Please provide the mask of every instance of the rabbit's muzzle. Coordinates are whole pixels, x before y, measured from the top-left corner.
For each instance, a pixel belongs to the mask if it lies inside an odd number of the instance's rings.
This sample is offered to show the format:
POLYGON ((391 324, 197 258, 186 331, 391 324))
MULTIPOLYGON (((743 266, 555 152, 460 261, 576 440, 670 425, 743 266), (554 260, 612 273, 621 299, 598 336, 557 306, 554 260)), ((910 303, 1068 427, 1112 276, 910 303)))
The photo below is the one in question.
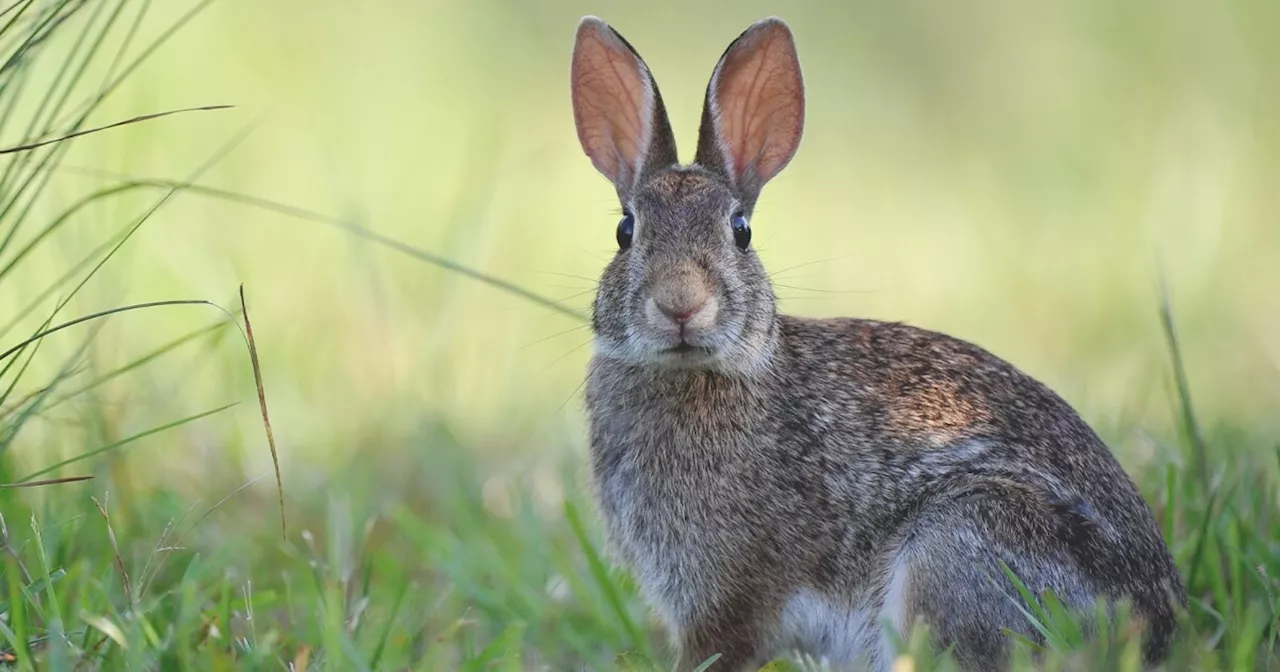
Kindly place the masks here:
POLYGON ((690 262, 657 273, 644 304, 646 326, 659 341, 675 352, 709 348, 712 334, 716 327, 718 303, 711 280, 703 270, 690 262))

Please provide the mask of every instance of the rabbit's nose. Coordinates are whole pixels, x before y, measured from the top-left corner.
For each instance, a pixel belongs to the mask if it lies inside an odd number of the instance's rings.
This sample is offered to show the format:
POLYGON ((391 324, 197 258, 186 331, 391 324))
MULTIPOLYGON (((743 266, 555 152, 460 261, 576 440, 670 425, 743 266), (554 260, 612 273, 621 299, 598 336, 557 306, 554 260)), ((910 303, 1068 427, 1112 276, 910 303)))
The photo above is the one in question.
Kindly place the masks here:
POLYGON ((683 324, 689 321, 705 303, 705 298, 700 304, 691 308, 666 306, 661 303, 657 303, 660 311, 669 318, 678 323, 683 324))
POLYGON ((710 295, 706 288, 699 282, 687 282, 671 283, 658 289, 652 297, 655 306, 661 314, 678 324, 686 324, 707 305, 710 295))

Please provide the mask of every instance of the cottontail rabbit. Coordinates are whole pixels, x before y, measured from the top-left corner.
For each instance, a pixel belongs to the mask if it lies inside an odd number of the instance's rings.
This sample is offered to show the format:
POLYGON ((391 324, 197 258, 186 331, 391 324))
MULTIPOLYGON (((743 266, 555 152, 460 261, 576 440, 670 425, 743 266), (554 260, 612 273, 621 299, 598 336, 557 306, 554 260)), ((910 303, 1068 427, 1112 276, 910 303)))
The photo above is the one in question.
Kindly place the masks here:
POLYGON ((805 319, 778 314, 771 282, 751 244, 751 215, 760 190, 791 160, 800 142, 805 108, 801 70, 789 27, 776 17, 754 24, 732 42, 711 74, 694 164, 680 165, 664 105, 650 71, 629 43, 599 18, 586 17, 578 27, 572 62, 572 99, 578 137, 595 167, 613 182, 625 213, 616 231, 620 249, 603 273, 593 310, 595 349, 586 388, 593 475, 613 554, 631 569, 644 596, 673 636, 682 670, 722 653, 713 669, 738 670, 796 650, 838 665, 886 669, 896 654, 882 622, 905 634, 920 618, 967 669, 995 670, 1007 656, 1005 628, 1036 638, 1001 560, 1035 593, 1051 589, 1068 605, 1092 606, 1096 598, 1129 601, 1147 628, 1145 655, 1153 664, 1165 655, 1186 590, 1145 502, 1101 440, 1060 397, 1011 365, 970 343, 902 324, 853 319, 805 319))

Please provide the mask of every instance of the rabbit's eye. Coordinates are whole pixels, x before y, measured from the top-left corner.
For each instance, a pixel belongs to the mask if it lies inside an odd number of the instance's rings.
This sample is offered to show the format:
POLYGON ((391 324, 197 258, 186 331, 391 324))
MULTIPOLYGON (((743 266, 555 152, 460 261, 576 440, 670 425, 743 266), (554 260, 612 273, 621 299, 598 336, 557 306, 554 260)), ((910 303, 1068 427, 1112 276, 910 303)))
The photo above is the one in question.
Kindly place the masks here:
POLYGON ((630 213, 626 213, 619 223, 616 234, 617 240, 620 250, 626 250, 631 246, 634 232, 634 218, 630 213))
POLYGON ((736 246, 740 249, 744 251, 749 247, 751 238, 751 232, 749 224, 745 216, 741 214, 736 214, 731 219, 731 226, 736 246))

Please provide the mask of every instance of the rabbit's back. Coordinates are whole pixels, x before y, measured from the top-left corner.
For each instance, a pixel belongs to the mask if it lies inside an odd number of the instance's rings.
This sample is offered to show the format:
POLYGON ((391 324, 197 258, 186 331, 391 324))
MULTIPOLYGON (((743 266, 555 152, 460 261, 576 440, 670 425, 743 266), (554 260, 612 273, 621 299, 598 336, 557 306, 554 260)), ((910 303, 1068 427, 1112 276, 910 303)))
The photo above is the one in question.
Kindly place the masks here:
POLYGON ((810 440, 824 445, 830 453, 860 471, 884 477, 876 486, 877 500, 905 502, 942 482, 984 475, 1007 477, 1059 497, 1078 495, 1111 509, 1147 508, 1138 491, 1098 436, 1061 397, 1011 364, 970 343, 946 335, 902 324, 856 319, 817 320, 780 316, 780 349, 778 355, 777 413, 791 422, 813 425, 810 440))
MULTIPOLYGON (((845 466, 833 480, 840 499, 862 512, 871 537, 897 544, 921 517, 959 501, 988 494, 1021 500, 1019 505, 1051 527, 1044 536, 1046 544, 1066 552, 1094 590, 1112 596, 1127 595, 1154 609, 1167 604, 1171 592, 1181 599, 1182 583, 1144 498, 1101 439, 1060 396, 1014 366, 969 342, 902 324, 853 319, 811 320, 780 316, 782 374, 780 415, 799 425, 804 417, 825 419, 822 429, 812 431, 830 459, 845 466)), ((1034 537, 1012 535, 1012 546, 1034 537)))

